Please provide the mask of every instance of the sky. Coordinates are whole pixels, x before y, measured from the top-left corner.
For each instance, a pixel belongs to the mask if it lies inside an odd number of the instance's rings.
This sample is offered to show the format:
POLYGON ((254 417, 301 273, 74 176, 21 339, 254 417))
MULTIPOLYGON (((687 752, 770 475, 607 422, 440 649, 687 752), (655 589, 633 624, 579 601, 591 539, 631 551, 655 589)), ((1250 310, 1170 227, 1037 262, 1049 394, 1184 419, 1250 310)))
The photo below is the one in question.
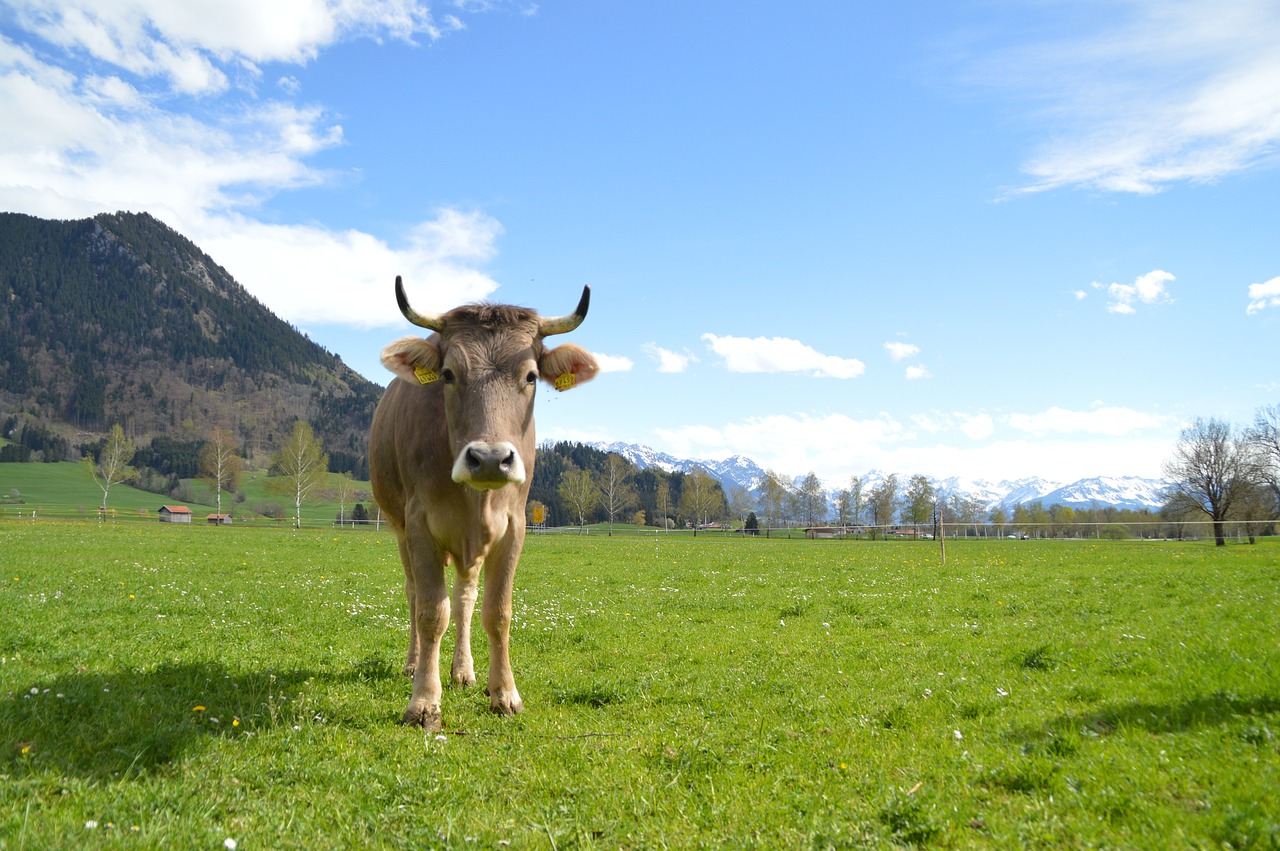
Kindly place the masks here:
POLYGON ((190 238, 266 305, 372 381, 389 383, 380 349, 414 330, 398 313, 392 283, 401 274, 414 307, 433 312, 478 299, 521 304, 551 315, 571 312, 584 285, 593 288, 589 319, 567 339, 595 352, 603 373, 569 392, 539 391, 538 439, 636 442, 679 457, 714 460, 740 453, 786 476, 815 472, 831 488, 872 470, 994 482, 1038 476, 1061 484, 1092 476, 1160 476, 1182 429, 1198 416, 1248 424, 1259 407, 1280 402, 1280 8, 1273 0, 960 0, 929 5, 821 0, 787 3, 657 0, 378 2, 371 0, 4 0, 0 23, 0 209, 68 220, 121 210, 151 213, 190 238))

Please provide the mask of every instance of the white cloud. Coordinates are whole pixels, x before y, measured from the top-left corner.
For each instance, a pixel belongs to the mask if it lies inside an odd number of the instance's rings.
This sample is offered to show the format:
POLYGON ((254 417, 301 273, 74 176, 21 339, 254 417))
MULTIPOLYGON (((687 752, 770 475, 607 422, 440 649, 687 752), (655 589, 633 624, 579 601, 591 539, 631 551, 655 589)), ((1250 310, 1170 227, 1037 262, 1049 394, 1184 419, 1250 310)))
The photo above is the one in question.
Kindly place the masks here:
POLYGON ((697 360, 691 355, 676 352, 660 347, 656 343, 650 342, 644 344, 642 348, 645 353, 658 364, 658 371, 662 373, 682 373, 686 371, 690 363, 697 360))
POLYGON ((919 353, 920 349, 917 345, 899 342, 885 342, 884 347, 893 361, 900 361, 906 358, 919 353))
POLYGON ((960 429, 965 436, 976 441, 986 439, 994 433, 995 425, 991 416, 984 413, 975 415, 961 415, 962 419, 960 429))
MULTIPOLYGON (((1162 270, 1154 270, 1136 278, 1133 284, 1112 283, 1105 288, 1111 300, 1107 306, 1108 313, 1131 314, 1136 313, 1136 304, 1153 304, 1172 301, 1165 283, 1176 280, 1175 276, 1162 270)), ((1094 287, 1101 288, 1101 284, 1095 282, 1094 287)))
POLYGON ((1280 307, 1280 277, 1275 277, 1263 283, 1256 283, 1249 285, 1248 294, 1250 301, 1246 309, 1247 315, 1252 315, 1268 307, 1280 307))
POLYGON ((634 363, 629 357, 609 355, 596 352, 593 354, 600 368, 601 372, 607 373, 614 372, 629 372, 634 368, 634 363))
MULTIPOLYGON (((1047 141, 1023 167, 1034 181, 1022 192, 1076 186, 1123 192, 1153 193, 1173 183, 1211 181, 1273 160, 1280 132, 1280 8, 1267 0, 1243 0, 1224 5, 1188 0, 1135 0, 1109 6, 1107 15, 1096 16, 1106 27, 1080 36, 1079 17, 1062 21, 1055 31, 1074 33, 1054 41, 1039 41, 996 52, 979 72, 992 87, 1014 88, 1047 106, 1035 117, 1043 121, 1047 141)), ((1061 9, 1073 14, 1070 3, 1061 9)))
POLYGON ((347 324, 363 328, 394 325, 404 321, 394 303, 392 271, 403 276, 406 292, 415 308, 429 312, 483 299, 498 288, 496 282, 470 265, 491 257, 501 226, 485 215, 446 209, 419 225, 400 248, 358 230, 338 232, 318 227, 261 224, 235 215, 204 219, 188 226, 192 239, 277 314, 297 324, 323 322, 347 324))
POLYGON ((779 337, 765 338, 723 337, 707 333, 701 336, 710 350, 721 358, 726 369, 740 373, 771 373, 808 372, 815 377, 854 378, 863 374, 865 366, 860 360, 823 354, 797 340, 779 337))
POLYGON ((913 365, 906 368, 904 377, 908 380, 917 380, 931 378, 931 374, 925 366, 921 365, 913 365))
POLYGON ((1084 290, 1076 290, 1073 294, 1077 300, 1083 300, 1087 298, 1088 293, 1084 290))
POLYGON ((1169 418, 1120 407, 1098 407, 1089 411, 1074 411, 1054 406, 1038 414, 1015 413, 1008 416, 1007 421, 1010 426, 1018 430, 1036 434, 1057 433, 1123 436, 1147 429, 1160 429, 1169 427, 1169 418))

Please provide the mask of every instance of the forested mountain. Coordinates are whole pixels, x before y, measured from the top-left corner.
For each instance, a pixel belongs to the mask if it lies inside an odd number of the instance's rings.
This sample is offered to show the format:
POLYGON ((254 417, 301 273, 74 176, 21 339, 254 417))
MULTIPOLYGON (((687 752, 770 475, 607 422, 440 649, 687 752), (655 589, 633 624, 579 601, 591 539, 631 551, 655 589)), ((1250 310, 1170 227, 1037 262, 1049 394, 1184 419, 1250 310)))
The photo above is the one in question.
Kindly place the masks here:
POLYGON ((0 413, 59 431, 74 444, 91 440, 117 422, 140 445, 158 435, 187 440, 204 438, 214 425, 233 429, 245 457, 263 456, 300 418, 309 421, 331 455, 351 456, 354 467, 363 459, 369 424, 381 389, 269 311, 196 245, 150 215, 121 212, 77 221, 49 221, 11 212, 0 215, 0 413))

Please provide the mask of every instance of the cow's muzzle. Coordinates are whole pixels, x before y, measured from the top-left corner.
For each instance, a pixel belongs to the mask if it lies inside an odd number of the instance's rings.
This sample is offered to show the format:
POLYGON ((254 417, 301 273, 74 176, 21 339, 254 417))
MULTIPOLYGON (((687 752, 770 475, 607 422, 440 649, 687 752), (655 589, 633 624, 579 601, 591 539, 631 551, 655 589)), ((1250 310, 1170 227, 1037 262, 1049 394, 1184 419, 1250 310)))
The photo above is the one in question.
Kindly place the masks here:
POLYGON ((522 484, 526 478, 525 469, 517 447, 508 442, 489 443, 474 441, 467 444, 458 455, 452 470, 452 481, 482 490, 494 490, 510 484, 522 484))

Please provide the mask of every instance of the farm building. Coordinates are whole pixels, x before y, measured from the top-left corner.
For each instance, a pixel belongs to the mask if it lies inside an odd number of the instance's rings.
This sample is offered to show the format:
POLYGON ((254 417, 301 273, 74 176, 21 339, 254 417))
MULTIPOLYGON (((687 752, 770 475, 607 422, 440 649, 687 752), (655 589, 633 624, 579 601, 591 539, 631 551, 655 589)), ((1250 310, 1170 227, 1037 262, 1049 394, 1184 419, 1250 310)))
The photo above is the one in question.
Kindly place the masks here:
POLYGON ((211 514, 206 517, 208 525, 232 525, 232 518, 230 514, 211 514))
POLYGON ((160 522, 181 523, 191 523, 192 519, 192 513, 189 507, 183 506, 175 506, 165 505, 160 507, 158 514, 160 522))

